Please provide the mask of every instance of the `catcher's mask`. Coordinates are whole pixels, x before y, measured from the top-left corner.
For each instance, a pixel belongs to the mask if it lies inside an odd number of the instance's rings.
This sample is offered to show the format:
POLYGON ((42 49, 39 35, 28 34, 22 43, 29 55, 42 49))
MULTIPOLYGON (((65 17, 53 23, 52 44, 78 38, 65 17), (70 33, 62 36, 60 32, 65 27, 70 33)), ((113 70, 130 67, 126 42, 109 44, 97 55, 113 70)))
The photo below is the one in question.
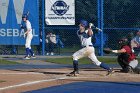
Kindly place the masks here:
POLYGON ((130 44, 129 43, 127 38, 123 38, 118 41, 120 42, 118 42, 120 47, 130 44))

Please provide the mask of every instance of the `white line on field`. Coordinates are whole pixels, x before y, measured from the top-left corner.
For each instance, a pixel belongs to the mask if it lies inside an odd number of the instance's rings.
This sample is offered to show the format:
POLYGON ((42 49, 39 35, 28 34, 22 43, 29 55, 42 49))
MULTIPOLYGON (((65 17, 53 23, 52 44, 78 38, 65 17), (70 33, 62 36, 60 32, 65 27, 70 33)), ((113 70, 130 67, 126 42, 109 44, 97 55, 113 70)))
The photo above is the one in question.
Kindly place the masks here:
POLYGON ((29 72, 25 73, 0 73, 0 75, 17 75, 28 74, 26 75, 35 74, 43 74, 41 73, 29 72))
POLYGON ((19 87, 24 86, 36 84, 40 83, 53 81, 65 79, 70 79, 83 78, 88 78, 86 77, 61 77, 53 79, 41 80, 31 82, 23 83, 15 85, 4 87, 0 88, 0 91, 7 89, 19 87))

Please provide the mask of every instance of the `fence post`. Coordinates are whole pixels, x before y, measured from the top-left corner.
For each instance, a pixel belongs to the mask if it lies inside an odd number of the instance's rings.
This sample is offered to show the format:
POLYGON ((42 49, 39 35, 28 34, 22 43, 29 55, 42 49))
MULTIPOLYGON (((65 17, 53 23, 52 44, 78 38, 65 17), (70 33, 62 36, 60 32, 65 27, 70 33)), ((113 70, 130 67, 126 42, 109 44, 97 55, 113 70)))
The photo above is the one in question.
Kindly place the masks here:
POLYGON ((44 20, 45 15, 45 11, 44 13, 45 9, 45 3, 44 5, 45 1, 43 0, 42 1, 42 55, 45 55, 45 35, 44 26, 45 20, 44 22, 45 18, 44 20))
POLYGON ((104 0, 101 0, 101 30, 102 28, 101 37, 101 46, 100 50, 101 52, 101 56, 103 56, 103 46, 104 40, 103 36, 104 28, 104 0))
POLYGON ((100 33, 100 44, 98 52, 99 56, 103 56, 103 28, 104 26, 103 15, 104 17, 103 13, 104 7, 103 9, 104 0, 99 0, 97 1, 98 5, 97 8, 98 6, 98 28, 101 28, 102 30, 102 32, 98 32, 99 35, 100 33))

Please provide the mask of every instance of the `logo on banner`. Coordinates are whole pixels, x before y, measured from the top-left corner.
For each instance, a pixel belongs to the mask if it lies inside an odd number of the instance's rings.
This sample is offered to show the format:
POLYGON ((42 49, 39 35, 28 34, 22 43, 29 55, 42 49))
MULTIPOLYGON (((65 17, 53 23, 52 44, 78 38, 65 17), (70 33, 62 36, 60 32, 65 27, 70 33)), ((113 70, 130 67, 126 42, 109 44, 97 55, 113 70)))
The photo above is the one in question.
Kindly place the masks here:
POLYGON ((51 9, 56 15, 61 16, 65 14, 69 9, 69 6, 63 1, 57 1, 52 5, 51 9))

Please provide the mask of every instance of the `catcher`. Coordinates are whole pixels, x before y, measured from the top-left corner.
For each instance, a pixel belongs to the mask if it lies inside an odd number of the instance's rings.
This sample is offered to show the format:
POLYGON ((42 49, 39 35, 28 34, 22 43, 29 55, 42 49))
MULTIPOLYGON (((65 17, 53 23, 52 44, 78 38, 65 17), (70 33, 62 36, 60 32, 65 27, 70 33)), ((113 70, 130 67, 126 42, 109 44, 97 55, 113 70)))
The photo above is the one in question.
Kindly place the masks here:
POLYGON ((129 43, 127 38, 123 38, 119 40, 119 45, 121 49, 119 50, 114 50, 104 49, 103 51, 106 53, 110 53, 111 52, 115 53, 119 53, 118 57, 118 61, 119 65, 123 68, 122 69, 121 71, 127 73, 131 72, 129 73, 135 73, 139 74, 140 73, 140 69, 136 66, 138 66, 138 60, 137 60, 135 55, 132 51, 132 49, 130 43, 129 43))

